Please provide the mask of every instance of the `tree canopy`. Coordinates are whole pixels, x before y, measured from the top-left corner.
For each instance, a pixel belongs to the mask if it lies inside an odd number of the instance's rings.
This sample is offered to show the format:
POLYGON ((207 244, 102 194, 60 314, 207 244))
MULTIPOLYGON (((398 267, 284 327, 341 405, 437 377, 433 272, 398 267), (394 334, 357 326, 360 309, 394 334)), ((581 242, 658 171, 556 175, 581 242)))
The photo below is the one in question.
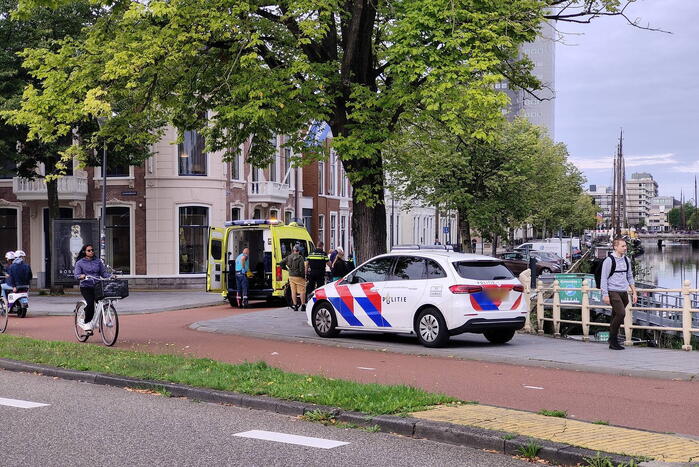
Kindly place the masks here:
MULTIPOLYGON (((272 152, 267 142, 274 132, 293 136, 288 144, 305 153, 313 152, 303 143, 303 133, 311 121, 327 120, 334 133, 333 143, 353 187, 353 236, 361 258, 385 251, 384 163, 382 154, 401 117, 427 111, 439 116, 439 123, 454 134, 485 138, 499 114, 499 96, 492 91, 493 84, 504 79, 527 89, 539 88, 529 60, 518 55, 519 45, 535 38, 543 19, 586 22, 600 16, 624 14, 624 7, 633 1, 607 0, 295 0, 276 1, 184 0, 152 1, 106 0, 94 3, 101 6, 101 16, 78 37, 64 38, 57 49, 38 47, 24 52, 25 64, 36 81, 25 88, 20 108, 5 114, 11 123, 29 127, 28 138, 52 143, 96 117, 114 115, 103 128, 85 137, 84 146, 88 151, 106 141, 116 147, 146 147, 160 138, 164 124, 203 132, 208 150, 229 150, 252 138, 248 161, 261 165, 272 152), (462 118, 471 116, 485 123, 481 128, 463 128, 462 118)), ((37 7, 70 5, 72 0, 23 0, 19 13, 31 16, 37 7)))

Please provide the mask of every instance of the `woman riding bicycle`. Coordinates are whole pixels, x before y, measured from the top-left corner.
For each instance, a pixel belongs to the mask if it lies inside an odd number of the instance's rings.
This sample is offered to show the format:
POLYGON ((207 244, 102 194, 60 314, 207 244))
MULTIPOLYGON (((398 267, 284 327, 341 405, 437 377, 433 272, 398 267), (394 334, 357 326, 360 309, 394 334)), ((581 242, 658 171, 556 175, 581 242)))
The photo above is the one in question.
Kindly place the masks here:
POLYGON ((87 243, 81 249, 78 255, 74 271, 75 278, 80 281, 80 291, 87 305, 85 309, 84 323, 79 323, 79 326, 86 331, 92 331, 93 326, 91 322, 94 314, 96 277, 106 278, 111 277, 101 259, 95 257, 95 251, 93 245, 87 243))

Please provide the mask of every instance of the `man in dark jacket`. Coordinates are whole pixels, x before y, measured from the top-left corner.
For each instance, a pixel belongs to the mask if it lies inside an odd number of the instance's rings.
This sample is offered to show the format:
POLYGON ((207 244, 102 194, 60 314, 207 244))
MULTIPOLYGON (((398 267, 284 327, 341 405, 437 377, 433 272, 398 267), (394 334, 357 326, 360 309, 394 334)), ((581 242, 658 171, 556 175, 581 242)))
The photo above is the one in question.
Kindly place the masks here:
POLYGON ((297 294, 301 299, 300 307, 301 311, 305 311, 306 293, 306 285, 305 274, 307 266, 305 259, 300 253, 300 249, 299 245, 295 245, 292 250, 292 253, 279 263, 289 271, 289 285, 291 293, 292 308, 296 311, 299 310, 299 304, 297 304, 297 294))
POLYGON ((307 258, 308 266, 308 274, 309 290, 314 290, 324 285, 325 281, 326 266, 329 266, 329 259, 323 248, 324 246, 322 240, 307 258))
POLYGON ((12 265, 8 270, 9 276, 6 283, 13 288, 13 292, 17 292, 18 287, 28 287, 30 284, 33 277, 33 273, 30 266, 25 262, 26 254, 21 250, 17 250, 15 253, 15 259, 12 265))

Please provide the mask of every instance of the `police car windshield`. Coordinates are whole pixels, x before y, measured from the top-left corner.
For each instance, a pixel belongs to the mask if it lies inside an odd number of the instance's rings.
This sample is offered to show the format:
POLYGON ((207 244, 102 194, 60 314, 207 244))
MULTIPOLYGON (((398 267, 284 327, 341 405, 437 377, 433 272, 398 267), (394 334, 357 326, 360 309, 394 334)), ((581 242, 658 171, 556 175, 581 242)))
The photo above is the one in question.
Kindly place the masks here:
POLYGON ((514 277, 510 271, 503 263, 496 261, 462 261, 452 263, 459 276, 466 279, 477 280, 490 280, 513 279, 514 277))

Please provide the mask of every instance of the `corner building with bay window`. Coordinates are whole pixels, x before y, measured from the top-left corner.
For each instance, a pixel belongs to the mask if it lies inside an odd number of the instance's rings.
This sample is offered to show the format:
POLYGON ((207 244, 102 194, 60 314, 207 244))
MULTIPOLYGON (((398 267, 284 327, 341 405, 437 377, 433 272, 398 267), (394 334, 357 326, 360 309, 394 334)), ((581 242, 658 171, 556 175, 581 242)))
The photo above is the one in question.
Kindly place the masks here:
MULTIPOLYGON (((285 137, 280 135, 273 138, 277 149, 273 162, 266 167, 253 167, 244 160, 250 145, 246 142, 232 161, 223 161, 223 152, 206 153, 202 136, 193 131, 186 131, 182 143, 176 145, 177 131, 170 127, 160 142, 152 148, 153 156, 137 167, 107 165, 106 262, 121 272, 134 288, 204 288, 207 264, 209 227, 223 226, 226 221, 241 219, 278 219, 288 223, 294 221, 303 222, 316 243, 320 229, 327 246, 334 238, 337 245, 350 245, 351 199, 349 185, 336 160, 334 172, 323 161, 301 168, 292 167, 292 150, 284 147, 285 137), (321 172, 327 174, 328 192, 322 197, 315 181, 321 172), (324 233, 317 223, 320 218, 329 223, 324 233), (314 185, 312 190, 304 189, 305 184, 314 185), (313 177, 313 184, 305 178, 313 177)), ((35 278, 35 286, 45 287, 51 274, 51 253, 48 235, 48 213, 46 185, 42 179, 28 180, 16 177, 11 166, 7 163, 0 169, 0 252, 22 248, 27 253, 35 278)), ((100 218, 102 206, 102 176, 100 167, 80 169, 76 162, 58 182, 60 218, 100 218)))

